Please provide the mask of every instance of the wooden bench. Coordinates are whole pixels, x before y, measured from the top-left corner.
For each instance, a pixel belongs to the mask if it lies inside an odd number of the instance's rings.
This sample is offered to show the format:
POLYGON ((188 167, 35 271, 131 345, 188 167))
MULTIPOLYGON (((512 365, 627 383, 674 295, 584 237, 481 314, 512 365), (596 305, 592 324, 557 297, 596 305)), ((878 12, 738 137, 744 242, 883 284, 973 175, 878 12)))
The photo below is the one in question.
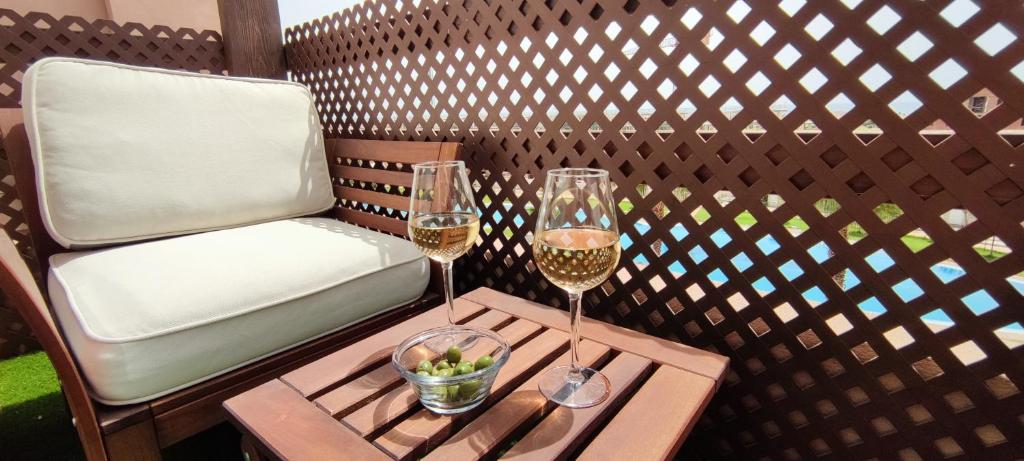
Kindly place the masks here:
POLYGON ((727 357, 586 318, 581 327, 580 362, 601 370, 611 380, 611 397, 599 406, 574 411, 548 402, 536 388, 540 373, 554 365, 568 363, 569 313, 482 287, 455 300, 457 322, 495 330, 513 345, 512 357, 500 371, 489 398, 481 406, 462 415, 435 416, 420 405, 409 385, 397 374, 389 360, 395 345, 418 331, 443 324, 447 320, 443 308, 438 307, 278 377, 223 403, 244 435, 243 449, 250 460, 262 458, 337 460, 479 459, 499 455, 512 459, 563 459, 567 458, 633 460, 672 459, 722 381, 728 365, 727 357))
MULTIPOLYGON (((432 266, 431 285, 421 299, 360 323, 186 388, 144 403, 114 407, 99 403, 90 398, 88 387, 72 354, 46 303, 45 290, 36 275, 46 273, 49 256, 64 250, 47 233, 42 224, 36 190, 34 169, 24 127, 6 119, 3 137, 31 238, 32 258, 37 264, 35 275, 19 253, 10 237, 0 231, 0 288, 34 333, 56 369, 87 457, 91 460, 122 459, 160 459, 160 450, 222 422, 225 416, 221 404, 226 398, 247 390, 419 313, 441 301, 440 268, 432 266)), ((325 143, 337 204, 329 213, 341 220, 380 231, 405 236, 406 224, 400 219, 373 214, 367 207, 405 209, 409 200, 392 188, 411 186, 412 174, 408 164, 431 160, 457 159, 461 152, 461 144, 440 142, 406 142, 329 139, 325 143), (395 164, 404 164, 406 168, 394 169, 395 164)))

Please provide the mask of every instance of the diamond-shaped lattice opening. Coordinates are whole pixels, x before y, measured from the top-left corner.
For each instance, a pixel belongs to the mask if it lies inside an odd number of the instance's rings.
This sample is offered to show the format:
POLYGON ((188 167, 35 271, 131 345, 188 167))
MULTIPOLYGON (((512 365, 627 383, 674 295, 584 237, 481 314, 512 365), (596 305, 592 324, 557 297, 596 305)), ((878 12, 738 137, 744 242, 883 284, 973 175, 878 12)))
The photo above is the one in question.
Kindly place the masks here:
POLYGON ((797 338, 801 344, 805 349, 810 350, 822 344, 822 342, 818 335, 812 330, 808 329, 803 332, 798 334, 797 338))
POLYGON ((830 32, 833 27, 833 23, 828 18, 821 14, 818 14, 815 18, 810 21, 804 29, 806 33, 816 40, 819 40, 830 32))
POLYGON ((775 54, 774 59, 779 65, 785 69, 789 69, 801 57, 801 53, 791 44, 788 43, 780 49, 780 51, 775 54))
POLYGON ((920 228, 913 229, 900 238, 905 246, 913 252, 917 253, 927 248, 933 244, 932 238, 920 228))
POLYGON ((815 182, 814 177, 809 174, 806 170, 802 169, 793 174, 789 179, 789 182, 797 189, 802 191, 808 187, 815 182))
POLYGON ((620 210, 624 215, 628 215, 632 211, 634 207, 632 203, 624 198, 619 201, 617 205, 620 210))
POLYGON ((849 321, 843 314, 839 314, 827 319, 826 323, 833 332, 837 335, 841 335, 853 329, 853 325, 849 321))
POLYGON ((978 242, 973 245, 973 249, 988 262, 994 262, 1012 253, 1012 249, 1007 245, 998 237, 993 235, 978 242))
POLYGON ((919 317, 921 320, 932 332, 939 332, 949 328, 955 324, 942 309, 935 309, 919 317))
POLYGON ((971 0, 954 0, 940 12, 940 16, 955 27, 959 27, 973 16, 979 11, 979 7, 971 0))
POLYGON ((734 50, 728 54, 722 63, 733 73, 735 73, 740 70, 747 61, 747 58, 738 50, 734 50))
POLYGON ((1004 374, 1000 374, 984 381, 986 387, 991 395, 996 399, 1001 400, 1016 395, 1020 393, 1018 386, 1004 374))
POLYGON ((902 19, 894 10, 887 6, 883 6, 873 14, 867 21, 868 26, 880 35, 883 35, 902 19))
POLYGON ((987 425, 981 426, 974 429, 974 433, 978 438, 986 447, 990 447, 1002 444, 1008 442, 1005 436, 994 424, 989 424, 987 425))
POLYGON ((787 323, 792 320, 798 317, 796 310, 788 303, 785 302, 773 308, 773 310, 776 315, 782 322, 787 323))
POLYGON ((888 224, 895 220, 904 214, 903 210, 897 205, 893 203, 883 203, 876 206, 873 210, 874 213, 883 223, 888 224))
POLYGON ((745 297, 741 293, 737 292, 728 297, 726 301, 728 304, 734 311, 739 312, 749 306, 749 303, 745 297))
POLYGON ((824 198, 815 202, 815 208, 823 217, 827 217, 831 216, 841 209, 841 205, 836 200, 829 198, 824 198))
POLYGON ((847 113, 855 108, 855 104, 844 93, 840 93, 827 103, 825 107, 835 118, 840 119, 847 113))
POLYGON ((865 364, 871 362, 879 357, 877 353, 866 341, 860 344, 851 348, 851 352, 854 356, 861 364, 865 364))
POLYGON ((998 329, 994 332, 996 337, 1009 349, 1012 350, 1024 345, 1024 342, 1019 339, 1020 332, 1024 331, 1024 326, 1019 322, 1014 322, 998 329))
POLYGON ((804 271, 797 263, 792 260, 788 260, 780 266, 779 265, 778 269, 787 280, 791 281, 803 275, 804 271))
POLYGON ((909 61, 915 61, 922 55, 928 51, 933 47, 933 42, 919 31, 916 31, 897 46, 897 50, 906 57, 909 61))
POLYGON ((961 298, 961 302, 975 315, 982 315, 990 311, 999 307, 999 304, 986 290, 982 289, 971 293, 961 298))
POLYGON ((901 118, 907 118, 923 106, 923 104, 914 94, 909 91, 905 91, 892 100, 888 105, 893 112, 897 114, 901 118))
POLYGON ((816 68, 811 68, 804 76, 800 78, 799 82, 809 93, 814 94, 824 85, 828 82, 828 78, 819 70, 816 68))
POLYGON ((706 251, 700 245, 696 245, 688 251, 689 257, 693 260, 695 264, 699 264, 707 259, 708 255, 706 251))
POLYGON ((877 380, 879 384, 889 395, 906 389, 905 385, 894 373, 887 373, 878 377, 877 380))
POLYGON ((875 64, 862 74, 859 79, 864 86, 870 91, 875 92, 891 80, 892 76, 885 68, 878 64, 875 64))
POLYGON ((691 217, 699 224, 703 224, 705 222, 710 219, 710 214, 702 204, 696 208, 690 213, 691 217))
POLYGON ((719 107, 720 112, 728 119, 732 119, 743 110, 743 107, 735 98, 731 97, 719 107))
POLYGON ((952 59, 948 59, 929 73, 929 77, 944 90, 948 89, 966 76, 968 72, 958 63, 952 59))
POLYGON ((776 31, 770 24, 765 21, 761 21, 757 26, 753 28, 749 35, 759 46, 762 46, 775 35, 776 31))
POLYGON ((861 143, 866 146, 871 144, 876 139, 880 137, 883 132, 872 119, 867 119, 859 126, 853 130, 853 133, 861 143))
POLYGON ((934 421, 934 416, 922 405, 916 404, 905 408, 907 415, 914 424, 920 425, 934 421))
POLYGON ((840 230, 840 235, 844 237, 851 242, 855 242, 865 238, 868 236, 867 231, 855 221, 851 221, 848 225, 840 230))
POLYGON ((747 230, 757 224, 756 219, 749 211, 745 210, 734 218, 734 222, 743 230, 747 230))
POLYGON ((799 215, 795 215, 795 216, 786 221, 783 225, 792 235, 796 236, 800 235, 807 230, 809 226, 806 223, 799 215))
POLYGON ((814 122, 808 119, 797 127, 794 132, 798 139, 805 144, 809 144, 820 135, 821 131, 814 122))
POLYGON ((895 349, 901 349, 913 343, 914 339, 904 327, 900 326, 884 332, 883 335, 895 349))
POLYGON ((635 170, 628 160, 621 165, 620 164, 619 170, 623 175, 627 177, 631 175, 635 170))
POLYGON ((770 107, 772 111, 779 119, 783 119, 795 110, 795 105, 789 97, 783 94, 773 102, 770 107))
POLYGON ((879 417, 873 418, 870 422, 873 430, 877 433, 879 437, 883 437, 890 434, 897 432, 896 428, 893 424, 887 417, 879 417))
POLYGON ((697 135, 705 142, 709 141, 717 132, 717 130, 711 122, 707 121, 699 126, 696 131, 697 135))
POLYGON ((670 209, 664 202, 660 201, 652 207, 652 211, 659 220, 663 219, 670 214, 670 209))
MULTIPOLYGON (((932 357, 927 357, 911 364, 911 365, 914 370, 923 380, 928 381, 943 375, 945 373, 942 369, 932 357)), ((901 341, 902 336, 895 338, 901 345, 905 340, 901 341)))
POLYGON ((650 186, 642 182, 636 186, 637 193, 641 198, 645 198, 653 192, 653 190, 650 186))
POLYGON ((950 348, 950 351, 966 366, 976 363, 988 357, 983 350, 973 341, 968 340, 950 348))

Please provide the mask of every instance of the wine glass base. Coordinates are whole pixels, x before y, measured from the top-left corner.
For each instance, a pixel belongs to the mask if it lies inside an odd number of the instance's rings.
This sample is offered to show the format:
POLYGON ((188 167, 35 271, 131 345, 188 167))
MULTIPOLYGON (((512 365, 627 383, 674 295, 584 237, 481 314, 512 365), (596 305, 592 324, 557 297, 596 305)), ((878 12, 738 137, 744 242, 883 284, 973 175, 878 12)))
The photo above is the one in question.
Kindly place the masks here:
POLYGON ((452 345, 456 345, 463 351, 468 349, 477 343, 477 337, 459 338, 453 335, 439 335, 424 342, 424 346, 431 351, 443 356, 452 345))
POLYGON ((538 387, 540 392, 550 400, 562 406, 573 408, 585 408, 597 405, 605 401, 610 393, 610 384, 607 378, 596 370, 589 368, 579 368, 583 379, 572 379, 570 366, 559 366, 546 371, 541 377, 538 387))

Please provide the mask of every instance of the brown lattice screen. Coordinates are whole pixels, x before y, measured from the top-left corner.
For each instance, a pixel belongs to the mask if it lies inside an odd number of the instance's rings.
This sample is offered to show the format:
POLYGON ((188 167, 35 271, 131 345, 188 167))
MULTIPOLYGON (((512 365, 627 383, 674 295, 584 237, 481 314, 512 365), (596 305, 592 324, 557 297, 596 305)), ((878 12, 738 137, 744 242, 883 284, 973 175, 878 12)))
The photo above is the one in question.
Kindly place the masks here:
MULTIPOLYGON (((137 23, 120 24, 107 20, 90 21, 80 17, 66 16, 59 19, 44 13, 29 13, 23 16, 9 9, 0 9, 0 110, 20 107, 22 75, 33 62, 48 56, 71 56, 132 64, 217 73, 225 72, 225 61, 222 40, 216 31, 198 31, 187 28, 175 29, 165 26, 148 27, 137 23)), ((6 158, 0 145, 0 226, 15 239, 21 254, 31 261, 27 229, 20 212, 20 205, 6 158)), ((30 333, 18 315, 0 302, 0 358, 14 355, 36 347, 30 333)))
MULTIPOLYGON (((624 254, 619 272, 588 299, 588 314, 729 355, 734 360, 729 379, 683 452, 693 455, 793 459, 830 455, 853 459, 1014 458, 1024 456, 1024 371, 1022 360, 1024 217, 1021 114, 1024 110, 1024 14, 1021 2, 844 0, 840 1, 483 1, 375 1, 286 31, 286 49, 292 77, 313 89, 327 136, 462 141, 466 146, 485 226, 479 245, 457 270, 463 290, 481 284, 561 307, 565 297, 542 278, 530 260, 532 217, 543 170, 560 166, 598 166, 611 171, 620 201, 624 254)), ((401 213, 353 203, 346 205, 392 215, 401 213)))
POLYGON ((108 20, 87 20, 81 17, 67 16, 57 19, 48 14, 33 12, 23 16, 9 9, 0 9, 0 107, 20 107, 21 76, 31 63, 46 56, 67 56, 137 65, 220 73, 226 69, 222 41, 217 31, 207 30, 199 31, 189 28, 174 29, 167 26, 148 27, 138 23, 121 24, 108 20))

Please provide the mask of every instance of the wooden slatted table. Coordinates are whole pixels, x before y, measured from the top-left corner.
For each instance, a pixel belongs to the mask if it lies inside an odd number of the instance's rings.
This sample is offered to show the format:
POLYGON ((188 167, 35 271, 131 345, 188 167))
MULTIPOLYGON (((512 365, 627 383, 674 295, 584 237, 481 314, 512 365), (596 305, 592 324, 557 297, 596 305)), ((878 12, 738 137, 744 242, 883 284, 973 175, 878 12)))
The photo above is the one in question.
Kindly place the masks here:
POLYGON ((508 459, 671 459, 720 384, 729 361, 726 357, 593 320, 584 318, 580 351, 581 362, 601 370, 613 385, 609 399, 595 407, 578 410, 564 409, 546 400, 537 389, 538 376, 553 365, 568 363, 568 313, 482 287, 456 300, 457 321, 499 331, 513 346, 512 356, 498 375, 490 397, 479 407, 462 415, 442 416, 432 414, 420 405, 411 389, 392 368, 389 356, 397 344, 414 333, 443 324, 447 319, 443 307, 435 308, 226 401, 224 406, 244 435, 243 447, 252 460, 264 457, 297 460, 339 460, 476 459, 500 455, 508 459))

